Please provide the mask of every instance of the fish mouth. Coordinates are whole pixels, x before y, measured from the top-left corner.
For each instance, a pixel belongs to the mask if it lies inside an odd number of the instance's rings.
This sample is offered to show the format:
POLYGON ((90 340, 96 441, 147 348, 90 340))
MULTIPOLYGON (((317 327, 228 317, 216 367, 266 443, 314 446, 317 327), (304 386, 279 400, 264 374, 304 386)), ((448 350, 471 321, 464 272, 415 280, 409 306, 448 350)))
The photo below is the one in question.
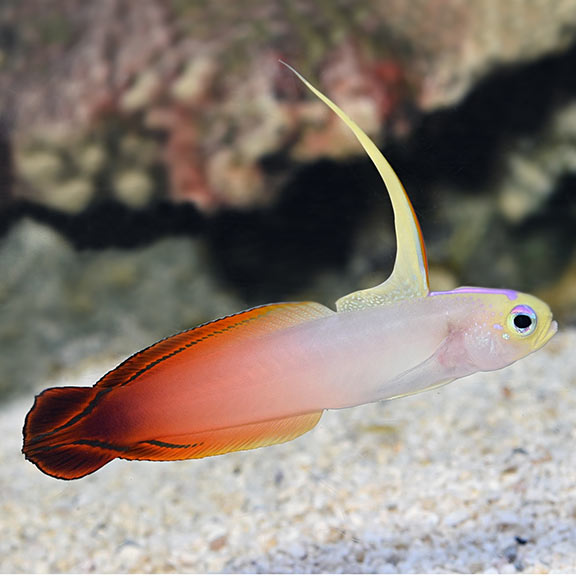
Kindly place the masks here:
POLYGON ((536 343, 537 348, 539 348, 546 344, 556 333, 558 330, 558 324, 556 321, 552 321, 547 331, 542 333, 538 339, 536 343))

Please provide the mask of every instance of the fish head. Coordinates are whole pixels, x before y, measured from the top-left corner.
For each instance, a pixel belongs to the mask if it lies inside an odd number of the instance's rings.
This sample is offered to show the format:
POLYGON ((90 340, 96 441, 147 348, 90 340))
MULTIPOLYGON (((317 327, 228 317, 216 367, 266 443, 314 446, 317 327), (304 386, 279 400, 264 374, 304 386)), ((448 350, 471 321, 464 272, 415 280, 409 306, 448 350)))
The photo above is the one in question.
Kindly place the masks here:
POLYGON ((468 363, 474 366, 476 370, 487 371, 496 370, 509 365, 543 347, 559 329, 548 305, 537 297, 512 290, 501 290, 467 287, 463 287, 449 292, 457 297, 464 297, 464 304, 457 315, 455 330, 459 337, 461 348, 461 352, 465 354, 468 363))

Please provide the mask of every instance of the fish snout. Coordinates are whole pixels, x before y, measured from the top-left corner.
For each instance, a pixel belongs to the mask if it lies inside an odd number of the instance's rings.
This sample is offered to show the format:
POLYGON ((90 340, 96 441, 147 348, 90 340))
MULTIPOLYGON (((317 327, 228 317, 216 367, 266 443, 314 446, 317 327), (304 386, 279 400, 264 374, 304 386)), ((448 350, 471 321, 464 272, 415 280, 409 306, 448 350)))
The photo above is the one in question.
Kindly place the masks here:
POLYGON ((547 330, 543 331, 540 335, 536 341, 536 348, 540 348, 546 344, 556 333, 558 330, 558 324, 556 320, 552 320, 547 330))

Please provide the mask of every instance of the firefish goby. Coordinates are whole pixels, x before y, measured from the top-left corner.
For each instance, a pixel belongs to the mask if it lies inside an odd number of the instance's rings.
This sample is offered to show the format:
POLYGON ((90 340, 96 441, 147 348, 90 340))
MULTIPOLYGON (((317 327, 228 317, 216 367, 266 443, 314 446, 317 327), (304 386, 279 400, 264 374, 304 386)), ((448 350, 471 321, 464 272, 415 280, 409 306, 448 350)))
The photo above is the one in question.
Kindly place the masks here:
POLYGON ((501 369, 543 347, 558 330, 548 306, 536 297, 511 290, 464 287, 444 292, 430 292, 424 242, 415 213, 398 177, 370 138, 341 109, 288 65, 298 78, 348 126, 371 159, 383 179, 393 205, 397 243, 396 260, 390 277, 379 286, 354 292, 337 300, 336 311, 314 302, 282 303, 261 306, 196 327, 158 342, 128 358, 91 387, 60 387, 48 389, 39 394, 25 420, 23 454, 43 472, 59 479, 77 479, 94 472, 113 459, 168 461, 199 458, 290 441, 316 426, 324 410, 344 408, 406 396, 437 387, 473 373, 501 369))

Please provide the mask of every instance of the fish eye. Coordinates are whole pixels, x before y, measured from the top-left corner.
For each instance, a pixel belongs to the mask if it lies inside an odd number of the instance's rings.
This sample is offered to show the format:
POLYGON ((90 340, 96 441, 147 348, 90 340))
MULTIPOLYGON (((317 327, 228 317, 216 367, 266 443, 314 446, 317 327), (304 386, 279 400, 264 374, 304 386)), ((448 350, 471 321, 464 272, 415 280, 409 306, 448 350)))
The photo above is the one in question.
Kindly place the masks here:
POLYGON ((533 309, 525 305, 518 305, 510 313, 508 319, 509 327, 522 336, 526 336, 534 332, 537 322, 537 316, 533 309))

